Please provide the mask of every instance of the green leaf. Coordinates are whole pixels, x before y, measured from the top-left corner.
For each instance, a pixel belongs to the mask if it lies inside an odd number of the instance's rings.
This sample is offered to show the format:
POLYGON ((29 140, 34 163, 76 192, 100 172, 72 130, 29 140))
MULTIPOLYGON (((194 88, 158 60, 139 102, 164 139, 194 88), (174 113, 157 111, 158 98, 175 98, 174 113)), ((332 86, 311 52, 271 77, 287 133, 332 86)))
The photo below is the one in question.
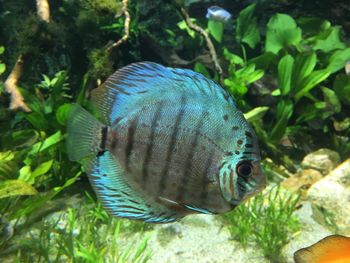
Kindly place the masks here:
POLYGON ((74 183, 76 180, 81 174, 81 172, 78 172, 74 177, 69 179, 65 182, 63 186, 56 187, 51 191, 47 193, 41 195, 37 195, 29 198, 25 200, 22 202, 20 207, 16 210, 9 216, 9 220, 10 220, 23 216, 27 215, 31 213, 42 206, 48 201, 54 197, 63 190, 74 183))
POLYGON ((224 48, 223 51, 224 56, 230 63, 231 64, 243 65, 244 64, 244 60, 242 58, 235 54, 230 52, 227 48, 224 48))
POLYGON ((301 87, 301 82, 308 76, 309 76, 314 69, 316 65, 317 61, 317 57, 315 53, 313 51, 311 54, 307 54, 303 53, 298 54, 295 60, 292 77, 292 88, 294 93, 296 93, 301 87))
POLYGON ((27 121, 31 123, 35 129, 40 130, 45 130, 47 129, 49 125, 47 120, 42 112, 39 111, 37 112, 33 110, 33 112, 24 115, 24 116, 27 120, 27 121))
POLYGON ((2 63, 0 63, 0 74, 4 73, 6 69, 6 65, 2 63))
POLYGON ((334 86, 334 90, 338 97, 344 104, 349 105, 350 105, 350 80, 349 76, 345 75, 340 75, 335 79, 334 86))
POLYGON ((328 29, 331 25, 329 21, 323 19, 318 17, 302 17, 297 19, 297 23, 304 33, 305 35, 312 36, 316 35, 323 31, 328 29))
POLYGON ((302 38, 302 34, 301 30, 297 25, 295 21, 291 16, 284 14, 275 14, 269 21, 267 26, 266 39, 266 44, 265 46, 266 52, 271 52, 276 54, 282 49, 286 47, 299 44, 302 38))
POLYGON ((333 124, 336 131, 344 131, 348 129, 350 129, 350 118, 349 117, 345 118, 345 119, 341 121, 333 120, 333 124))
POLYGON ((254 15, 256 4, 252 4, 247 7, 241 11, 237 19, 236 38, 238 42, 242 42, 247 44, 249 47, 254 48, 260 41, 260 33, 258 28, 257 19, 254 15))
POLYGON ((287 54, 279 61, 278 68, 278 78, 279 88, 281 91, 282 96, 283 95, 287 95, 290 91, 291 87, 292 71, 293 72, 294 59, 291 55, 287 54))
POLYGON ((222 38, 223 34, 223 23, 218 21, 210 20, 208 20, 208 30, 209 32, 218 43, 221 43, 222 38))
POLYGON ((0 199, 3 198, 12 196, 29 195, 35 195, 39 192, 29 184, 21 180, 7 180, 3 182, 0 182, 0 199))
POLYGON ((324 95, 324 101, 326 102, 328 110, 329 110, 335 113, 339 113, 341 110, 341 104, 335 92, 332 90, 328 88, 324 87, 322 87, 323 97, 324 95))
POLYGON ((63 138, 61 131, 59 131, 57 132, 46 139, 42 142, 39 142, 33 145, 32 149, 30 150, 28 154, 35 154, 39 152, 41 152, 50 147, 56 144, 62 140, 63 138))
POLYGON ((202 63, 196 62, 194 67, 194 71, 198 72, 209 78, 210 78, 210 75, 206 68, 202 63))
POLYGON ((280 96, 281 94, 281 90, 280 89, 276 89, 270 93, 272 94, 270 95, 275 96, 280 96))
POLYGON ((15 155, 14 154, 12 151, 8 151, 4 152, 0 152, 0 162, 4 162, 13 160, 15 155))
POLYGON ((339 70, 344 68, 348 60, 349 62, 350 58, 350 48, 349 48, 342 50, 338 50, 333 53, 330 57, 328 61, 329 65, 328 63, 327 70, 328 70, 332 73, 334 73, 339 70))
MULTIPOLYGON (((185 20, 181 21, 177 24, 180 29, 182 30, 186 30, 189 36, 193 38, 195 38, 195 33, 196 35, 195 31, 194 31, 188 27, 185 21, 183 21, 185 20)), ((193 22, 197 21, 195 20, 197 19, 191 18, 189 19, 193 22)))
POLYGON ((277 59, 277 57, 274 53, 270 52, 266 52, 254 58, 249 60, 248 62, 251 63, 255 64, 257 68, 265 70, 268 68, 271 63, 277 59))
MULTIPOLYGON (((264 71, 262 70, 256 70, 250 74, 246 78, 245 82, 247 85, 253 83, 258 80, 262 78, 264 75, 264 71)), ((254 67, 256 66, 253 63, 254 67)))
POLYGON ((274 127, 271 132, 271 139, 277 141, 282 138, 286 130, 288 123, 289 120, 293 113, 293 105, 292 101, 288 100, 281 100, 277 105, 276 119, 277 121, 274 127))
POLYGON ((35 178, 38 176, 44 175, 46 173, 51 169, 53 162, 53 160, 49 160, 49 161, 42 163, 32 172, 29 183, 33 183, 35 182, 35 178))
POLYGON ((340 39, 340 27, 338 26, 334 26, 330 28, 329 29, 327 35, 324 37, 316 40, 315 44, 313 45, 313 49, 316 50, 320 50, 326 53, 337 49, 342 49, 346 48, 346 46, 340 39))
POLYGON ((257 107, 246 113, 244 115, 248 122, 253 122, 257 120, 260 120, 265 114, 269 109, 269 107, 263 106, 261 107, 257 107))
POLYGON ((297 101, 305 95, 318 84, 320 83, 329 77, 330 73, 327 69, 323 69, 325 70, 320 70, 312 72, 307 78, 302 81, 301 86, 302 87, 295 95, 295 100, 297 101))
POLYGON ((84 73, 82 84, 81 83, 80 91, 78 95, 77 100, 76 102, 81 105, 84 105, 84 103, 86 100, 86 91, 88 88, 88 84, 90 79, 90 75, 86 73, 85 75, 84 73))
POLYGON ((23 166, 20 170, 20 174, 18 178, 18 179, 26 182, 29 183, 30 178, 31 174, 31 169, 30 165, 25 165, 27 166, 23 166))
POLYGON ((0 55, 4 53, 5 49, 3 46, 0 46, 0 55))
POLYGON ((67 120, 68 114, 72 106, 72 105, 67 103, 62 105, 57 109, 56 114, 56 118, 58 123, 62 125, 65 125, 67 120))

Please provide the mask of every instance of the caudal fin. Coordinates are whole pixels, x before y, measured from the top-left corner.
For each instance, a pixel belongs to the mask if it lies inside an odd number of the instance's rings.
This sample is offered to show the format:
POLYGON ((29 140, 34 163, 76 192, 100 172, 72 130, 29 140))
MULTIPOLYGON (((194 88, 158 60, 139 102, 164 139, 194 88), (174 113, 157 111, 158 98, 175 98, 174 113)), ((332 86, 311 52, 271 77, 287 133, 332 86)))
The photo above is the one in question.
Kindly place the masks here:
POLYGON ((101 143, 102 139, 105 139, 103 135, 108 128, 104 125, 91 114, 79 105, 75 104, 72 108, 68 116, 67 128, 68 132, 67 145, 69 159, 72 161, 78 161, 88 156, 95 155, 101 150, 101 143))

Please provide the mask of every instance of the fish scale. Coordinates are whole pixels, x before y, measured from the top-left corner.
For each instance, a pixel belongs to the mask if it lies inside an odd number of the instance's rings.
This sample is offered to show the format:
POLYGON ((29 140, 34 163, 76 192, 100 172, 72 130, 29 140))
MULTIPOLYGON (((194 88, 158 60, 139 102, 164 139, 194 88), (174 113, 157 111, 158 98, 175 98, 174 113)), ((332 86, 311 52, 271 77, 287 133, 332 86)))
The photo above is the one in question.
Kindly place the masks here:
POLYGON ((93 92, 93 104, 102 123, 77 105, 68 118, 68 146, 71 160, 87 159, 89 178, 105 208, 113 215, 152 222, 171 222, 191 213, 215 213, 229 211, 249 196, 263 188, 265 184, 265 178, 259 166, 259 156, 256 136, 229 94, 214 82, 191 70, 167 68, 154 63, 144 62, 130 65, 117 71, 102 85, 93 92), (248 178, 238 171, 252 171, 248 178), (238 168, 245 165, 245 169, 238 168))
MULTIPOLYGON (((135 165, 132 175, 138 180, 143 174, 139 164, 145 162, 140 156, 145 158, 149 155, 144 154, 149 142, 148 134, 156 132, 157 135, 154 144, 158 146, 156 150, 160 154, 154 156, 150 163, 153 169, 152 172, 153 176, 151 179, 152 184, 143 183, 143 189, 147 189, 148 194, 153 193, 175 200, 187 202, 190 198, 193 204, 200 205, 202 201, 200 195, 201 191, 194 192, 186 188, 186 184, 190 177, 197 179, 196 183, 204 188, 207 181, 202 178, 206 176, 203 171, 206 165, 205 156, 201 156, 200 151, 195 153, 187 147, 180 147, 181 145, 190 146, 194 136, 196 131, 178 123, 179 127, 172 146, 170 133, 173 135, 177 122, 173 120, 180 116, 181 107, 180 103, 174 107, 174 103, 182 96, 179 97, 168 103, 163 106, 164 113, 158 121, 164 125, 158 125, 157 131, 153 130, 147 131, 148 129, 138 132, 139 137, 134 138, 135 143, 139 145, 133 148, 139 152, 135 152, 134 159, 129 161, 135 165), (191 166, 198 167, 196 173, 193 174, 191 170, 186 171, 188 160, 188 155, 194 155, 198 157, 192 160, 191 166), (177 153, 165 152, 170 148, 177 148, 177 153), (165 158, 169 156, 169 161, 165 158), (160 183, 163 178, 163 184, 160 183), (166 114, 168 112, 172 113, 166 114)), ((210 131, 217 134, 221 131, 220 136, 213 137, 207 134, 204 136, 199 136, 198 143, 207 144, 207 148, 214 147, 216 150, 216 155, 223 156, 224 154, 223 146, 217 146, 210 142, 218 142, 220 138, 229 137, 224 133, 229 133, 231 138, 233 133, 230 129, 221 129, 224 124, 224 120, 218 121, 209 115, 201 126, 202 128, 207 123, 208 128, 217 123, 215 129, 211 128, 210 131)), ((186 105, 189 109, 183 111, 192 114, 182 114, 182 123, 197 123, 201 121, 204 108, 202 103, 196 107, 200 110, 195 111, 196 106, 190 99, 186 105)), ((142 116, 145 123, 149 122, 155 116, 155 110, 147 110, 147 107, 142 109, 149 114, 144 113, 142 116)), ((122 136, 119 140, 125 141, 128 137, 127 132, 130 130, 125 128, 122 136)), ((122 151, 113 155, 123 158, 122 151)), ((140 113, 131 115, 137 117, 140 113)), ((123 144, 121 148, 127 147, 123 144)), ((234 115, 230 116, 234 120, 234 115)), ((114 128, 118 131, 118 126, 114 128)), ((132 122, 135 119, 131 117, 132 122)))

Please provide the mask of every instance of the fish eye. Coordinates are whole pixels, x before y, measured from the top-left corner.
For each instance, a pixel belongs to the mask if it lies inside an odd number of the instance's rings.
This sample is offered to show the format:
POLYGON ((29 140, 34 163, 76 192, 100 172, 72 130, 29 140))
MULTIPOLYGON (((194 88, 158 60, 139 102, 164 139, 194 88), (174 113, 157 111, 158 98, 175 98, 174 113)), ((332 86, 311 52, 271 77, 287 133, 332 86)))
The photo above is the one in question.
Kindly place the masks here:
POLYGON ((253 172, 253 168, 251 163, 246 161, 245 161, 238 164, 236 170, 238 175, 246 179, 250 177, 251 176, 253 172))

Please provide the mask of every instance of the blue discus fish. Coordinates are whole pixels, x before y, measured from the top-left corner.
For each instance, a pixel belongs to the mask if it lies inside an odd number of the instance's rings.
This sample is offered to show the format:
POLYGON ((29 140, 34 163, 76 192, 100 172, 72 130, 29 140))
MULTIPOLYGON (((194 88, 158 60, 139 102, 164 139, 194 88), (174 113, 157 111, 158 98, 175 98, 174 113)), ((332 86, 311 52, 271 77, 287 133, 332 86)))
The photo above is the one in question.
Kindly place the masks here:
POLYGON ((256 135, 228 93, 217 84, 198 73, 185 69, 175 69, 148 62, 142 62, 127 66, 117 71, 92 93, 92 101, 100 120, 76 104, 68 117, 68 151, 70 159, 74 161, 83 160, 91 183, 103 205, 112 215, 149 222, 163 223, 172 222, 192 213, 201 213, 212 214, 225 212, 231 210, 248 197, 260 191, 265 185, 265 176, 261 173, 260 159, 256 135))
POLYGON ((207 9, 207 11, 206 18, 209 19, 222 22, 228 22, 231 17, 231 14, 226 10, 218 6, 212 6, 207 9))

